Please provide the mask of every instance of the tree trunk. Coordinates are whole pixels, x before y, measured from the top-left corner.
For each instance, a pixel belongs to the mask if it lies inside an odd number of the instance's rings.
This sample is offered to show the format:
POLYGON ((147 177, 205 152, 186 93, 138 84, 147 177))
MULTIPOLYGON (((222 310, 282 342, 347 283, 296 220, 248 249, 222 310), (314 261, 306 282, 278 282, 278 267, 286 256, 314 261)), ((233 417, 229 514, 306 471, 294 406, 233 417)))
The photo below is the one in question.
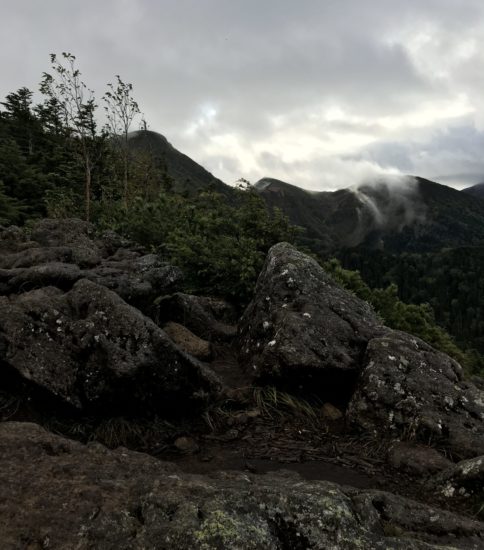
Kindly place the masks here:
POLYGON ((85 163, 85 207, 86 221, 90 223, 90 202, 91 180, 91 168, 90 163, 88 158, 86 158, 85 163))
POLYGON ((124 139, 124 149, 123 153, 124 171, 123 175, 124 199, 124 206, 127 211, 128 207, 128 134, 129 133, 125 132, 124 139))

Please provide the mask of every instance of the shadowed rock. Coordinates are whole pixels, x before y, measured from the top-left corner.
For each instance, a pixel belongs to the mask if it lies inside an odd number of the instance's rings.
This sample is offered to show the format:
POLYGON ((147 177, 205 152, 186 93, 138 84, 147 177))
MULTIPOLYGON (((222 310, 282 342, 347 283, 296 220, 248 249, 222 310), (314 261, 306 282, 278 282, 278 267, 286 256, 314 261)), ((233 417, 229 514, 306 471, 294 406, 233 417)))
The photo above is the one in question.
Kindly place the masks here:
POLYGON ((454 465, 452 465, 434 477, 429 484, 429 487, 449 499, 472 499, 476 502, 478 506, 482 506, 484 495, 484 455, 470 459, 464 460, 454 465))
POLYGON ((96 237, 94 227, 88 223, 77 219, 59 220, 44 219, 34 224, 30 235, 21 230, 0 232, 0 251, 6 251, 0 257, 0 294, 18 293, 46 286, 54 286, 68 291, 77 280, 86 278, 117 293, 127 302, 145 311, 150 310, 155 299, 159 296, 176 290, 183 278, 181 270, 162 261, 154 254, 145 254, 143 248, 123 238, 111 231, 104 232, 100 237, 96 237))
POLYGON ((201 364, 178 349, 161 329, 139 311, 128 305, 116 294, 86 279, 81 279, 66 293, 57 288, 49 287, 7 297, 0 297, 0 360, 15 370, 24 378, 46 390, 63 401, 81 409, 109 409, 110 415, 117 411, 155 411, 169 409, 173 406, 202 399, 217 390, 217 381, 201 364))
POLYGON ((384 492, 355 489, 321 481, 309 482, 286 472, 261 476, 225 471, 209 477, 185 474, 172 465, 142 454, 121 449, 110 451, 98 444, 83 445, 48 433, 35 424, 8 423, 0 424, 0 528, 3 548, 21 548, 28 540, 30 547, 118 550, 147 549, 266 549, 281 550, 294 549, 383 550, 478 549, 483 547, 484 524, 384 492))
POLYGON ((185 352, 201 360, 207 360, 211 358, 212 354, 211 346, 209 342, 198 337, 181 324, 170 322, 163 326, 163 329, 173 342, 179 346, 185 352))
POLYGON ((166 296, 160 299, 157 304, 157 318, 159 323, 174 321, 181 324, 201 338, 217 342, 226 342, 232 340, 236 334, 237 315, 234 308, 223 300, 186 294, 178 292, 170 296, 166 296))
POLYGON ((406 438, 413 438, 443 444, 454 452, 457 457, 469 457, 484 453, 484 393, 470 383, 463 380, 462 369, 457 362, 415 337, 402 332, 392 331, 383 337, 374 339, 369 343, 363 363, 364 369, 359 380, 357 390, 351 400, 347 414, 349 422, 365 430, 406 438))
POLYGON ((315 260, 286 243, 280 243, 270 249, 258 280, 254 298, 241 319, 238 344, 241 361, 245 368, 260 377, 290 381, 294 384, 306 383, 312 379, 322 379, 329 392, 333 382, 335 391, 339 380, 351 392, 351 384, 358 371, 368 340, 383 332, 375 313, 369 305, 337 285, 315 260))
POLYGON ((434 448, 424 445, 408 442, 403 442, 397 441, 390 448, 388 454, 388 461, 393 468, 412 475, 423 476, 428 476, 449 468, 453 463, 446 458, 434 448))

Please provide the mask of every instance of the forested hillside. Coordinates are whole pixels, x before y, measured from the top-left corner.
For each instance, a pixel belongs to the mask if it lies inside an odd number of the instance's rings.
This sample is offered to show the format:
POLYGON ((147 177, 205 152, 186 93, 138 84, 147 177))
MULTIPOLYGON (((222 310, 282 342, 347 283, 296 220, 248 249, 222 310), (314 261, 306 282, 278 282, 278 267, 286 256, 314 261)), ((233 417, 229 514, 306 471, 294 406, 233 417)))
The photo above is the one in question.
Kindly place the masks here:
POLYGON ((484 267, 484 248, 476 246, 444 249, 436 253, 390 255, 381 251, 361 250, 346 251, 340 255, 344 265, 350 269, 359 270, 364 280, 372 287, 383 287, 393 283, 398 287, 398 295, 403 301, 416 304, 427 303, 432 306, 438 323, 455 336, 457 340, 462 346, 476 348, 480 353, 484 353, 484 314, 483 310, 484 290, 484 280, 482 275, 484 267))

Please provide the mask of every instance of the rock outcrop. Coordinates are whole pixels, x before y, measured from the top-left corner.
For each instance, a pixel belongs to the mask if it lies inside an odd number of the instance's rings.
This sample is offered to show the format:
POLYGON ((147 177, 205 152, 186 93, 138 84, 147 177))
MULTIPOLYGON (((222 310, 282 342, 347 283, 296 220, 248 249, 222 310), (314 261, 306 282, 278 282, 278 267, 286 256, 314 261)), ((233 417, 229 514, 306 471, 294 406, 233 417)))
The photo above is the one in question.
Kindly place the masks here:
POLYGON ((260 381, 269 380, 295 390, 302 387, 321 399, 344 406, 348 405, 346 419, 349 425, 357 429, 390 438, 411 439, 437 443, 450 450, 459 459, 484 454, 484 392, 463 378, 462 369, 457 362, 415 337, 383 326, 370 306, 336 284, 313 259, 285 243, 280 243, 270 250, 257 284, 255 296, 242 318, 238 342, 241 360, 247 371, 256 375, 260 381))
POLYGON ((459 364, 448 356, 436 350, 416 337, 397 331, 390 331, 384 337, 372 339, 368 344, 357 389, 350 402, 347 414, 348 421, 361 429, 404 439, 415 439, 442 445, 452 451, 455 457, 463 458, 484 454, 484 393, 469 382, 463 380, 462 370, 459 364))
POLYGON ((117 293, 127 302, 143 310, 150 309, 155 299, 161 295, 177 290, 183 276, 179 269, 161 261, 155 254, 146 254, 142 248, 110 231, 103 233, 100 237, 96 236, 92 225, 80 220, 52 220, 46 219, 35 223, 30 234, 25 231, 9 229, 0 233, 0 294, 11 294, 46 286, 53 286, 66 290, 70 289, 74 283, 83 278, 88 279, 117 293))
POLYGON ((330 550, 395 549, 409 550, 480 549, 484 543, 484 524, 380 491, 358 490, 326 482, 306 482, 294 474, 284 473, 256 476, 248 473, 224 472, 208 477, 184 474, 173 465, 122 448, 112 452, 98 444, 83 445, 48 433, 35 424, 0 423, 0 530, 3 548, 100 548, 104 550, 167 549, 191 550, 310 549, 330 550))
POLYGON ((217 377, 193 357, 185 353, 149 318, 141 312, 152 313, 154 300, 165 293, 175 291, 182 278, 181 270, 162 261, 154 254, 146 254, 143 248, 110 231, 97 236, 92 225, 80 220, 53 220, 45 219, 35 223, 30 231, 10 227, 0 233, 0 384, 5 388, 17 375, 27 382, 27 391, 34 394, 39 387, 48 396, 86 413, 102 410, 110 414, 169 411, 171 407, 206 402, 208 395, 217 395, 220 385, 217 377))
POLYGON ((80 409, 87 410, 101 408, 110 412, 154 411, 167 410, 174 404, 203 398, 218 388, 216 378, 203 365, 181 351, 155 323, 131 306, 127 305, 117 294, 89 280, 81 279, 67 293, 55 287, 46 287, 21 294, 0 297, 0 354, 4 378, 8 369, 13 369, 24 378, 64 402, 80 409))
MULTIPOLYGON (((298 451, 307 433, 298 418, 296 440, 291 433, 292 425, 272 418, 280 392, 270 390, 275 403, 265 406, 263 393, 254 394, 252 385, 269 383, 289 392, 290 411, 316 409, 293 395, 319 399, 319 414, 312 445, 332 446, 318 436, 335 436, 334 454, 358 447, 359 435, 389 451, 387 464, 380 458, 380 473, 401 476, 394 489, 418 497, 419 483, 444 503, 465 501, 465 514, 483 497, 484 393, 480 380, 468 381, 457 362, 415 337, 385 327, 370 306, 336 284, 315 260, 283 242, 270 249, 253 300, 243 315, 236 334, 237 312, 225 301, 176 293, 181 271, 112 232, 97 236, 92 226, 79 220, 42 220, 29 232, 12 227, 0 231, 0 407, 5 401, 10 416, 18 396, 31 414, 26 417, 74 435, 77 420, 87 431, 75 436, 87 441, 103 426, 124 426, 140 433, 138 449, 196 460, 197 453, 207 457, 206 441, 229 442, 239 452, 243 441, 261 441, 275 425, 298 451), (200 407, 218 400, 205 416, 214 431, 219 423, 222 434, 202 436, 200 407), (163 434, 167 416, 189 416, 167 438, 163 434), (407 492, 401 480, 417 479, 417 489, 407 492), (262 420, 251 428, 250 413, 262 420), (239 353, 240 365, 233 358, 234 345, 239 353), (43 414, 43 406, 56 412, 43 414)), ((285 472, 254 475, 243 472, 221 472, 205 477, 186 474, 171 464, 121 448, 111 452, 96 442, 85 445, 49 433, 33 423, 0 422, 0 547, 5 548, 202 549, 432 549, 484 549, 484 524, 383 491, 351 488, 324 481, 310 482, 285 472)), ((375 468, 357 454, 349 464, 375 468)))
POLYGON ((331 394, 331 386, 341 379, 351 392, 351 384, 360 369, 362 357, 368 341, 382 332, 377 316, 369 305, 343 289, 332 280, 315 260, 286 243, 281 243, 271 248, 258 280, 254 298, 242 317, 238 342, 241 360, 247 368, 259 377, 283 380, 290 379, 292 384, 302 384, 309 381, 315 390, 320 378, 331 394))

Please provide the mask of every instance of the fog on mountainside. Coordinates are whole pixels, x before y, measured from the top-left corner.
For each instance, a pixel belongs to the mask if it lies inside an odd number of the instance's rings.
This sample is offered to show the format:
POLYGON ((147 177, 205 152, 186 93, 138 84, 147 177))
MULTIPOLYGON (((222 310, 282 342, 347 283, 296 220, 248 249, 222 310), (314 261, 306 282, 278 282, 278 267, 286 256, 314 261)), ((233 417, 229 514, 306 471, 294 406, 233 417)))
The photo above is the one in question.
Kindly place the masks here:
POLYGON ((266 178, 256 183, 255 187, 268 203, 282 209, 293 223, 306 228, 305 243, 323 253, 343 247, 365 246, 382 249, 392 252, 437 250, 444 246, 459 246, 480 243, 484 238, 484 226, 482 222, 484 214, 484 201, 476 201, 471 197, 452 188, 416 177, 391 177, 363 183, 333 192, 310 192, 280 181, 266 178))

